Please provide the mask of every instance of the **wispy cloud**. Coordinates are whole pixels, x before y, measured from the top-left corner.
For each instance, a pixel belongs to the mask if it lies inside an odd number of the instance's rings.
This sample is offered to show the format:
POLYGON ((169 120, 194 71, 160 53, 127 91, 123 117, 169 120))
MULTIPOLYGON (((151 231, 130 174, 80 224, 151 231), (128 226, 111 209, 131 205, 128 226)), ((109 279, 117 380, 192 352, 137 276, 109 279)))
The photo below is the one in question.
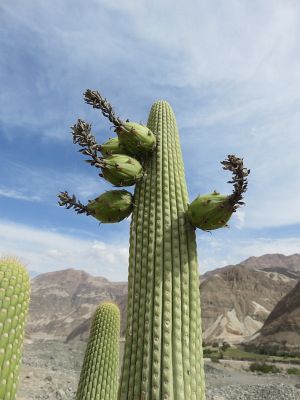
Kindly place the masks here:
POLYGON ((19 191, 3 187, 0 187, 0 196, 19 200, 31 201, 35 202, 38 201, 38 202, 42 200, 39 196, 34 196, 26 195, 22 193, 19 191))
MULTIPOLYGON (((83 240, 75 238, 67 234, 39 229, 20 224, 16 224, 3 220, 0 223, 0 255, 9 255, 18 256, 28 269, 40 273, 69 268, 74 268, 84 270, 94 275, 106 277, 114 281, 126 281, 128 270, 128 247, 127 240, 123 243, 109 243, 97 240, 83 240)), ((199 269, 201 273, 227 265, 238 263, 251 256, 258 256, 268 253, 279 253, 287 255, 299 253, 300 239, 296 237, 275 239, 269 238, 245 239, 235 239, 234 244, 229 240, 220 239, 207 234, 203 234, 198 236, 198 247, 199 269)))
POLYGON ((26 225, 16 224, 2 220, 0 223, 0 255, 14 255, 21 259, 26 265, 29 270, 33 270, 40 273, 45 272, 69 268, 82 269, 94 275, 103 276, 115 281, 127 280, 127 268, 128 252, 127 243, 115 245, 101 241, 93 240, 82 240, 60 233, 36 229, 26 225))
POLYGON ((67 171, 62 172, 53 168, 41 167, 37 169, 20 162, 5 160, 4 162, 6 171, 6 176, 1 178, 6 182, 0 186, 0 196, 16 199, 30 201, 34 201, 52 203, 60 191, 68 190, 70 194, 74 193, 85 201, 98 196, 108 185, 102 180, 96 177, 92 177, 87 173, 76 172, 72 173, 67 171))

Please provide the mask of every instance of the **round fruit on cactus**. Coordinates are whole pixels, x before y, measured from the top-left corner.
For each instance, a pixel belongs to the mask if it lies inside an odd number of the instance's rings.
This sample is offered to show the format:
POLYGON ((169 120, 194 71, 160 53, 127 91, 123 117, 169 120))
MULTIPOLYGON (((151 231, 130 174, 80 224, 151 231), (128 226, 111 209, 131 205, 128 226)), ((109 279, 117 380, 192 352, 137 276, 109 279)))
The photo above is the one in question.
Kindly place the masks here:
POLYGON ((151 130, 147 127, 139 124, 135 122, 125 122, 119 126, 117 126, 115 130, 118 135, 119 141, 122 146, 132 155, 141 156, 146 154, 150 152, 155 148, 156 142, 156 137, 151 130))
POLYGON ((104 193, 98 197, 94 200, 89 202, 87 209, 90 214, 91 215, 103 223, 114 223, 119 222, 127 217, 131 214, 133 207, 133 197, 131 193, 125 190, 112 190, 104 193))
POLYGON ((112 184, 119 187, 126 186, 131 186, 135 184, 143 175, 143 170, 142 166, 139 161, 129 156, 120 154, 114 154, 104 159, 103 159, 101 167, 103 177, 112 184))
POLYGON ((101 152, 104 158, 108 157, 113 154, 125 154, 127 153, 125 149, 120 143, 118 137, 114 138, 111 138, 107 141, 99 146, 101 152))
POLYGON ((190 222, 194 227, 207 231, 208 231, 224 227, 226 225, 234 211, 234 207, 231 200, 230 196, 222 195, 214 191, 213 193, 205 195, 199 196, 188 206, 187 215, 190 222))

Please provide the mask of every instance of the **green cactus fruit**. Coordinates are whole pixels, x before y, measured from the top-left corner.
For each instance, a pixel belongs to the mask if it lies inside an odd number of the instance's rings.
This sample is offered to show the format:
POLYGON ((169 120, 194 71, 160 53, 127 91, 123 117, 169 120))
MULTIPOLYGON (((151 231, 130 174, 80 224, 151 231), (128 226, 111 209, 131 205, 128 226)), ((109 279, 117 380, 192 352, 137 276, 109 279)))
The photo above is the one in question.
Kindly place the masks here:
POLYGON ((135 184, 143 175, 143 169, 141 164, 135 159, 129 156, 120 154, 114 154, 104 159, 103 159, 101 167, 102 173, 104 178, 112 184, 116 186, 131 186, 135 184))
POLYGON ((104 143, 100 145, 100 150, 104 158, 108 157, 113 154, 127 154, 126 150, 125 149, 120 143, 118 137, 114 138, 111 138, 107 141, 104 143))
POLYGON ((115 131, 118 135, 120 143, 130 154, 137 156, 141 156, 146 154, 150 152, 155 148, 156 142, 156 137, 150 129, 146 126, 141 125, 135 122, 126 122, 121 125, 116 127, 115 131))
POLYGON ((28 310, 30 293, 30 282, 29 275, 25 267, 14 257, 2 257, 0 260, 0 400, 11 400, 15 399, 17 385, 19 377, 19 370, 21 359, 25 321, 28 310))
POLYGON ((234 208, 230 196, 222 195, 214 191, 213 193, 205 195, 199 196, 190 204, 187 211, 187 215, 190 222, 194 227, 207 231, 208 231, 224 227, 227 223, 234 212, 234 208))
POLYGON ((119 222, 127 217, 131 214, 133 207, 133 198, 132 194, 125 190, 112 190, 104 193, 92 201, 91 200, 87 206, 88 212, 94 217, 103 223, 114 223, 119 222))
POLYGON ((76 396, 76 400, 111 400, 116 399, 118 387, 119 359, 119 345, 120 323, 120 312, 118 306, 112 303, 105 303, 98 307, 93 317, 90 334, 87 346, 81 371, 79 383, 76 396))

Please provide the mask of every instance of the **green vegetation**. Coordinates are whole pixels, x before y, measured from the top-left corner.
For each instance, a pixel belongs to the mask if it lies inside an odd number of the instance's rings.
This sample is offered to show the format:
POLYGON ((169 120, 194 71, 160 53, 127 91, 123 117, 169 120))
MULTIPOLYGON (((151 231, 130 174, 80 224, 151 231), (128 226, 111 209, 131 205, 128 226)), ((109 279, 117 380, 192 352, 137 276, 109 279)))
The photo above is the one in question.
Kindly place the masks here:
POLYGON ((292 355, 285 354, 281 356, 279 355, 269 355, 257 353, 245 350, 243 347, 230 347, 230 344, 224 343, 219 345, 216 343, 212 343, 212 345, 206 345, 203 350, 204 357, 209 358, 215 358, 220 357, 220 353, 222 353, 222 358, 230 360, 252 361, 269 362, 274 362, 289 363, 300 364, 300 358, 292 355))
POLYGON ((264 363, 252 362, 249 367, 250 371, 254 372, 271 373, 277 373, 281 372, 281 369, 280 369, 274 365, 264 363))
POLYGON ((295 375, 300 376, 300 369, 298 368, 292 367, 287 369, 287 374, 291 375, 295 375))
POLYGON ((265 360, 268 358, 264 355, 263 355, 251 352, 248 352, 242 349, 238 348, 229 348, 224 351, 224 358, 240 360, 265 360))

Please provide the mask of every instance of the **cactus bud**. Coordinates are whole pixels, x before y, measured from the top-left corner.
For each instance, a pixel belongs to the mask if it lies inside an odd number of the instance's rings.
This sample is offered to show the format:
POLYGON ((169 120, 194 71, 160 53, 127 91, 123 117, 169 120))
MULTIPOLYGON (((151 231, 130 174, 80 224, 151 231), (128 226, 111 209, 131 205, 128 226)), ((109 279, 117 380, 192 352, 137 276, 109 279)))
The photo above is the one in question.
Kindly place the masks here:
POLYGON ((205 195, 199 196, 188 206, 187 215, 190 222, 194 227, 207 231, 225 227, 231 216, 234 211, 234 206, 232 203, 230 196, 222 195, 214 191, 213 193, 205 195))
POLYGON ((131 186, 135 184, 143 175, 143 169, 141 164, 135 159, 129 156, 120 154, 113 154, 103 160, 101 166, 103 177, 112 184, 116 186, 131 186))
POLYGON ((116 127, 115 131, 118 135, 120 144, 129 152, 127 153, 137 156, 145 155, 153 150, 156 144, 156 138, 152 131, 147 127, 139 124, 135 122, 125 122, 121 125, 116 127))
POLYGON ((87 209, 90 214, 91 215, 103 223, 114 223, 119 222, 127 217, 131 214, 133 206, 132 198, 133 199, 132 194, 125 190, 112 190, 104 193, 91 202, 87 205, 87 209))
POLYGON ((112 138, 100 145, 100 150, 104 158, 105 158, 113 154, 126 154, 126 150, 124 148, 120 143, 118 138, 116 137, 117 138, 112 138))

